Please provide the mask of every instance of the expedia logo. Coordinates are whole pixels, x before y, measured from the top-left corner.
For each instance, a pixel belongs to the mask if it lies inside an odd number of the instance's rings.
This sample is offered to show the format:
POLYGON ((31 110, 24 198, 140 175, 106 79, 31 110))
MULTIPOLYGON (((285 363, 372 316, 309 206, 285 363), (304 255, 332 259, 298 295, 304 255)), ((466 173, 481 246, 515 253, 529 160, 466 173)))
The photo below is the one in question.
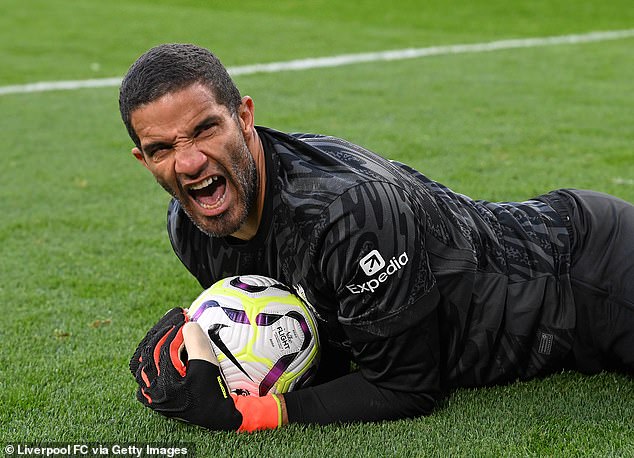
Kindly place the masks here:
POLYGON ((385 265, 385 261, 377 250, 373 250, 360 261, 360 265, 363 270, 367 276, 372 276, 380 271, 385 265))
POLYGON ((359 294, 365 292, 373 293, 377 289, 393 275, 403 268, 407 264, 409 260, 406 252, 403 252, 400 256, 391 258, 388 264, 377 250, 373 250, 361 259, 360 266, 364 273, 369 277, 375 276, 378 272, 378 277, 371 279, 364 283, 348 285, 346 287, 352 294, 359 294))

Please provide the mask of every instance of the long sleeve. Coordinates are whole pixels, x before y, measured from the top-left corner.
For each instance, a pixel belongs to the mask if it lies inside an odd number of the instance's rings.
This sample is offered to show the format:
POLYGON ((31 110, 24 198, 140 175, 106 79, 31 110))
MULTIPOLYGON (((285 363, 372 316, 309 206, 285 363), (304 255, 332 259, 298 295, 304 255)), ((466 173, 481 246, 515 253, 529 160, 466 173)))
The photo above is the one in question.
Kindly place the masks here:
POLYGON ((286 394, 285 398, 290 422, 326 424, 340 422, 377 421, 419 416, 431 413, 443 395, 441 384, 440 355, 436 312, 432 312, 422 321, 399 335, 379 340, 352 345, 355 358, 360 370, 317 386, 307 388, 286 394))

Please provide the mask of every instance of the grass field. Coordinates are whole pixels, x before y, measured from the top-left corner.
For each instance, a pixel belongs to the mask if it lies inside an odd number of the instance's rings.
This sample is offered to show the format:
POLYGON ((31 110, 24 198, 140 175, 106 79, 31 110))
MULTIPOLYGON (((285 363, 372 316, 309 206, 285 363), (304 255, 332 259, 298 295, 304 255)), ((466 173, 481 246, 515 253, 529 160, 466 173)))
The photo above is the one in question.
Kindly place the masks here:
MULTIPOLYGON (((611 373, 588 377, 566 372, 543 380, 486 389, 457 391, 436 414, 424 418, 380 424, 290 428, 251 435, 210 433, 151 414, 134 400, 135 384, 127 368, 128 359, 151 324, 170 306, 188 306, 200 289, 172 253, 165 231, 166 195, 130 154, 131 144, 119 119, 116 87, 1 95, 0 240, 0 445, 22 442, 59 442, 196 444, 197 456, 634 456, 634 381, 611 373)), ((256 122, 283 130, 321 132, 344 137, 389 157, 404 161, 459 192, 489 200, 521 200, 557 187, 593 188, 634 202, 634 58, 634 38, 620 40, 429 57, 418 59, 235 77, 239 87, 256 100, 256 122)), ((634 28, 632 0, 438 1, 262 1, 222 2, 148 0, 84 1, 4 0, 0 20, 0 86, 121 76, 139 54, 158 42, 192 42, 212 48, 228 66, 375 51, 634 28)))

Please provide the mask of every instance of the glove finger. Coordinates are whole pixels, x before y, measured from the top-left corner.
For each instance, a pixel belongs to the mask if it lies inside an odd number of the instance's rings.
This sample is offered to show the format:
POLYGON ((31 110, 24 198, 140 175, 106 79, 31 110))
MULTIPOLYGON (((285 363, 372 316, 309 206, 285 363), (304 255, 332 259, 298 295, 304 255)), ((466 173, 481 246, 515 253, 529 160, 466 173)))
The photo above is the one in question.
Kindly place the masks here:
POLYGON ((141 386, 139 386, 136 393, 137 400, 143 404, 144 406, 152 408, 151 403, 152 405, 152 399, 145 393, 145 389, 141 386))
MULTIPOLYGON (((180 348, 183 347, 182 328, 172 327, 156 333, 157 342, 142 348, 135 373, 135 379, 139 386, 147 390, 155 384, 156 379, 160 376, 161 369, 166 363, 166 359, 174 358, 172 363, 177 371, 184 377, 185 367, 183 363, 177 358, 180 348), (170 348, 172 353, 170 355, 170 348)), ((169 366, 165 369, 170 370, 169 366)))
POLYGON ((148 388, 156 378, 158 374, 158 369, 154 362, 152 347, 145 347, 139 359, 139 363, 136 371, 134 375, 137 383, 141 387, 148 388))
POLYGON ((147 333, 145 337, 141 340, 130 361, 129 368, 133 375, 137 372, 142 352, 146 346, 152 346, 156 345, 157 339, 161 338, 165 331, 169 329, 173 326, 183 325, 187 318, 184 308, 176 307, 169 310, 147 333))
POLYGON ((176 371, 180 377, 184 377, 186 372, 184 350, 185 350, 183 332, 183 325, 172 329, 167 335, 162 344, 156 347, 153 354, 154 362, 158 368, 158 376, 163 371, 171 372, 176 371))
MULTIPOLYGON (((143 342, 137 346, 133 355, 130 360, 129 364, 129 368, 132 374, 135 375, 138 369, 141 362, 141 354, 144 347, 143 342)), ((147 334, 146 337, 147 339, 147 334)))
POLYGON ((158 341, 164 336, 167 331, 174 327, 180 327, 186 322, 187 318, 184 309, 177 307, 171 309, 149 330, 144 339, 140 342, 139 347, 151 346, 155 346, 158 341))
POLYGON ((186 371, 185 363, 181 360, 180 356, 183 346, 182 326, 177 328, 175 327, 168 331, 153 349, 148 346, 144 354, 142 368, 136 374, 137 382, 141 386, 143 395, 150 400, 150 407, 163 413, 168 412, 181 412, 183 404, 180 393, 186 371))
POLYGON ((172 327, 161 333, 157 333, 157 337, 158 341, 152 345, 148 345, 143 348, 140 355, 137 369, 134 375, 137 382, 141 387, 148 388, 155 384, 161 372, 161 359, 169 358, 169 350, 170 344, 179 332, 179 328, 172 327))
POLYGON ((166 312, 164 316, 160 319, 157 325, 164 325, 162 326, 172 325, 177 326, 184 323, 187 318, 185 310, 181 307, 174 307, 166 312))

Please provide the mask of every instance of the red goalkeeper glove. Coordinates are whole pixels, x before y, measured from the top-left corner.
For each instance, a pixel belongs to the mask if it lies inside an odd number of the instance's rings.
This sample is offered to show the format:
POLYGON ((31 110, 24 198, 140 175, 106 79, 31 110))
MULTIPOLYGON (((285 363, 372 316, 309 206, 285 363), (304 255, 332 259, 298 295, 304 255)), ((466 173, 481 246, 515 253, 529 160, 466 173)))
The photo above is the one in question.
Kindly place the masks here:
POLYGON ((146 406, 165 416, 175 418, 213 430, 227 430, 250 431, 279 427, 282 423, 282 406, 279 398, 274 395, 269 395, 262 397, 243 397, 231 396, 220 374, 217 362, 207 338, 200 327, 195 323, 187 323, 188 319, 184 310, 180 308, 174 308, 167 313, 147 334, 140 344, 130 362, 130 368, 138 384, 137 399, 146 406))

